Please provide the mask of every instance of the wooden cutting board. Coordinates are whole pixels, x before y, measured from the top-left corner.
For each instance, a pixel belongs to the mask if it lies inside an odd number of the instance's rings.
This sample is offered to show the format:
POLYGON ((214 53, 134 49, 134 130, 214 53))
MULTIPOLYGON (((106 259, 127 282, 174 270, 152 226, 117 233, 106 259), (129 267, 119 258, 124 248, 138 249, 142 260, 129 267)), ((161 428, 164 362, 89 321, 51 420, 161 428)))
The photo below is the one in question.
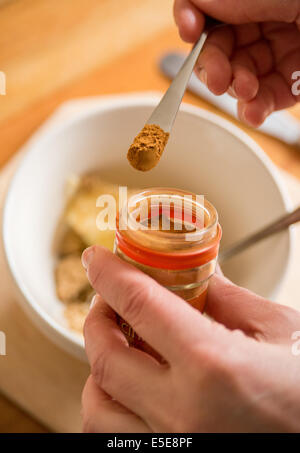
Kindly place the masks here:
MULTIPOLYGON (((9 274, 1 245, 0 254, 1 283, 0 288, 0 329, 7 334, 7 356, 0 356, 0 391, 39 420, 53 431, 68 432, 81 431, 80 410, 80 394, 89 371, 88 366, 74 359, 49 342, 31 323, 16 302, 14 286, 9 274)), ((18 148, 42 122, 61 102, 74 97, 133 91, 152 90, 165 90, 169 83, 157 70, 157 61, 160 55, 170 49, 186 47, 179 40, 175 29, 169 29, 142 46, 125 54, 106 66, 95 70, 47 97, 38 101, 0 124, 1 164, 15 153, 18 148)), ((251 135, 277 164, 300 178, 300 158, 296 150, 261 134, 250 131, 251 135)), ((299 260, 295 257, 285 286, 278 297, 280 301, 299 307, 299 295, 298 284, 300 277, 299 260)), ((6 187, 16 167, 19 157, 13 157, 0 174, 0 206, 2 206, 6 187)), ((295 201, 300 202, 300 183, 296 180, 286 176, 286 181, 295 201)), ((184 100, 216 112, 218 110, 188 93, 184 100)), ((295 252, 300 254, 299 238, 295 252)), ((298 238, 300 234, 297 226, 298 238)))

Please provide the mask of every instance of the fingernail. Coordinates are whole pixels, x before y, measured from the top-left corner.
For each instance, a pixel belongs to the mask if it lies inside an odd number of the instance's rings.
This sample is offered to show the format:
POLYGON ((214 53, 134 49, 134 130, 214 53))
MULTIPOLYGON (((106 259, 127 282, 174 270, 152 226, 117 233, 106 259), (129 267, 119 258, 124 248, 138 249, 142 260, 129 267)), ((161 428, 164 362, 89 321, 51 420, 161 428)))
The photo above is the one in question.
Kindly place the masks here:
POLYGON ((90 311, 95 304, 97 299, 97 294, 95 294, 92 298, 89 309, 90 311))
POLYGON ((199 78, 202 82, 203 83, 207 86, 207 74, 206 70, 202 68, 201 70, 200 68, 199 74, 198 72, 199 78))
POLYGON ((93 258, 94 252, 94 248, 93 246, 86 249, 85 249, 82 255, 82 264, 85 269, 87 269, 93 258))
POLYGON ((195 25, 197 22, 197 17, 194 10, 192 9, 185 9, 184 12, 185 20, 189 25, 191 27, 195 26, 195 25))
POLYGON ((236 90, 235 89, 235 83, 234 81, 230 87, 229 87, 228 91, 230 95, 236 98, 237 98, 236 90))
POLYGON ((246 104, 243 104, 240 109, 239 116, 242 121, 246 122, 245 113, 247 106, 246 104))

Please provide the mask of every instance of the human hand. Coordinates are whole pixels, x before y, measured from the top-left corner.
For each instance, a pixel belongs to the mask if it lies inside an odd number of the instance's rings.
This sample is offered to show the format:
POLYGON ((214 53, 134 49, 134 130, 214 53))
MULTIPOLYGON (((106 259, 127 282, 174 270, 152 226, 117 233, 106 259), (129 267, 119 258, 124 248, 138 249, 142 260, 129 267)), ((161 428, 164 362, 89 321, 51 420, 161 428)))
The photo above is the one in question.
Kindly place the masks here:
POLYGON ((290 308, 273 303, 234 285, 222 276, 214 276, 211 280, 208 295, 206 311, 214 320, 208 318, 134 267, 122 261, 110 252, 96 245, 84 251, 83 258, 89 280, 98 294, 85 323, 86 352, 91 366, 91 373, 82 395, 84 432, 245 432, 300 431, 300 391, 299 386, 300 358, 291 353, 291 334, 300 329, 300 313, 290 308), (115 322, 115 311, 128 322, 140 336, 166 359, 167 363, 161 364, 144 352, 128 347, 126 339, 115 322))
POLYGON ((225 26, 212 32, 207 41, 196 65, 196 73, 214 94, 219 95, 227 92, 238 100, 238 115, 241 120, 255 127, 259 126, 272 112, 290 107, 300 100, 300 96, 292 94, 292 86, 295 81, 291 78, 293 73, 300 70, 300 0, 294 0, 285 1, 277 0, 175 0, 174 7, 174 15, 182 39, 189 42, 195 42, 199 37, 203 28, 206 14, 232 25, 225 26))

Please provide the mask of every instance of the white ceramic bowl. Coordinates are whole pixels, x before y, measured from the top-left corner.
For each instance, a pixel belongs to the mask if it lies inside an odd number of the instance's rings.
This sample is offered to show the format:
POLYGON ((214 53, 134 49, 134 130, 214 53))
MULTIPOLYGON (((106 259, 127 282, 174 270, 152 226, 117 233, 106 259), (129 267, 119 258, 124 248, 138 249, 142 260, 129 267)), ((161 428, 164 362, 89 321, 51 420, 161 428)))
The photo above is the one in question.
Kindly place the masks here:
MULTIPOLYGON (((168 186, 186 189, 206 196, 217 208, 223 229, 223 245, 236 241, 259 228, 285 212, 290 206, 273 165, 256 144, 237 127, 217 116, 190 105, 182 105, 174 126, 168 145, 159 165, 149 173, 139 173, 131 168, 126 159, 126 152, 133 138, 142 127, 160 98, 144 94, 138 95, 108 97, 67 103, 33 138, 27 147, 27 152, 13 179, 7 196, 4 215, 4 243, 9 266, 22 295, 22 305, 44 333, 58 345, 81 358, 85 357, 82 337, 68 329, 63 314, 63 306, 56 297, 53 272, 55 258, 52 248, 54 232, 65 202, 63 194, 66 180, 71 173, 82 173, 96 168, 121 185, 131 184, 139 187, 168 186)), ((229 262, 225 267, 225 273, 237 283, 268 297, 274 297, 287 268, 291 241, 290 232, 286 231, 278 236, 271 238, 229 262)))

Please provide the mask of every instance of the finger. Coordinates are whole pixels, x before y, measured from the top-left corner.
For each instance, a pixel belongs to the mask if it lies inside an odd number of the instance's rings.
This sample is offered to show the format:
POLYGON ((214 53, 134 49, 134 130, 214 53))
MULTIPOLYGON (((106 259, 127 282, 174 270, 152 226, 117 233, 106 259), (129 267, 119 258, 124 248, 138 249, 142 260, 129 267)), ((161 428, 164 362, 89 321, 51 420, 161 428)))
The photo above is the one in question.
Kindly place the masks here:
POLYGON ((293 75, 300 67, 300 40, 299 43, 299 47, 298 51, 289 52, 278 64, 277 69, 279 74, 282 76, 283 80, 288 88, 288 96, 287 98, 290 105, 294 105, 294 103, 300 101, 300 94, 294 93, 292 87, 294 82, 293 75))
POLYGON ((203 12, 224 21, 228 23, 240 24, 245 23, 269 21, 281 21, 290 23, 296 21, 299 14, 299 0, 289 0, 288 5, 286 1, 280 0, 255 0, 201 0, 191 0, 193 4, 203 12))
POLYGON ((88 277, 91 284, 95 289, 111 307, 115 311, 132 326, 134 330, 140 336, 170 363, 174 361, 181 362, 183 354, 190 348, 190 343, 194 341, 213 341, 214 336, 211 330, 211 322, 182 299, 161 286, 151 278, 134 267, 124 262, 106 249, 99 246, 93 246, 86 250, 83 254, 88 277))
POLYGON ((178 27, 180 36, 184 41, 193 43, 198 39, 203 29, 204 25, 204 17, 202 13, 188 0, 175 0, 174 7, 174 15, 175 21, 178 27))
POLYGON ((276 63, 280 63, 285 57, 294 54, 299 56, 299 30, 296 25, 292 24, 288 24, 275 22, 269 22, 262 24, 261 30, 264 37, 269 44, 272 50, 273 57, 276 61, 276 63))
POLYGON ((237 329, 241 330, 246 334, 259 340, 267 341, 272 343, 285 341, 290 341, 291 331, 296 330, 300 327, 300 317, 298 312, 287 307, 269 301, 243 288, 238 287, 224 277, 219 275, 214 275, 211 280, 208 292, 206 307, 206 311, 213 319, 229 328, 233 330, 237 329))
POLYGON ((260 126, 271 113, 275 111, 275 106, 274 95, 268 88, 264 86, 260 86, 257 96, 251 101, 247 103, 245 102, 238 102, 238 116, 240 120, 249 125, 255 128, 260 126))
POLYGON ((254 127, 259 127, 272 112, 290 107, 294 105, 297 102, 291 92, 290 88, 285 81, 281 74, 277 73, 273 73, 259 80, 259 89, 256 97, 248 103, 242 102, 238 103, 238 113, 241 120, 254 127))
POLYGON ((237 62, 232 62, 233 81, 228 91, 232 96, 241 101, 248 102, 255 98, 258 92, 259 87, 259 83, 257 78, 255 74, 244 65, 237 62))
POLYGON ((269 73, 273 70, 275 63, 272 50, 270 44, 265 40, 260 40, 243 48, 242 50, 238 51, 238 57, 247 55, 249 59, 253 64, 255 69, 255 73, 259 76, 263 76, 269 73))
POLYGON ((129 347, 127 341, 117 325, 114 314, 111 308, 98 298, 94 304, 87 317, 84 328, 85 343, 86 351, 91 368, 91 372, 94 379, 98 386, 108 394, 135 413, 148 419, 155 418, 158 406, 160 401, 156 401, 157 389, 164 383, 165 367, 160 366, 152 357, 145 353, 129 347))
POLYGON ((264 41, 259 41, 254 44, 242 48, 237 50, 231 60, 233 76, 233 80, 228 93, 230 94, 240 101, 245 102, 249 102, 257 96, 259 89, 259 81, 257 76, 261 76, 271 71, 274 63, 270 48, 264 41))
POLYGON ((231 27, 222 27, 222 28, 215 30, 208 38, 200 55, 196 64, 196 73, 202 81, 214 94, 219 95, 225 93, 228 89, 232 79, 232 71, 229 59, 233 49, 234 37, 231 27))
POLYGON ((243 48, 242 50, 236 50, 231 60, 232 69, 233 75, 233 80, 231 86, 229 90, 229 94, 242 101, 250 101, 257 95, 259 87, 259 83, 257 77, 257 73, 258 69, 256 65, 254 60, 251 55, 247 50, 247 48, 243 48))
POLYGON ((245 23, 243 24, 239 24, 234 26, 234 31, 236 47, 240 48, 243 47, 247 46, 260 40, 262 36, 261 29, 260 25, 256 23, 245 23))
POLYGON ((83 431, 87 433, 136 433, 151 432, 151 431, 144 421, 116 401, 111 399, 104 391, 97 386, 92 376, 90 376, 85 385, 82 395, 82 405, 83 431))

